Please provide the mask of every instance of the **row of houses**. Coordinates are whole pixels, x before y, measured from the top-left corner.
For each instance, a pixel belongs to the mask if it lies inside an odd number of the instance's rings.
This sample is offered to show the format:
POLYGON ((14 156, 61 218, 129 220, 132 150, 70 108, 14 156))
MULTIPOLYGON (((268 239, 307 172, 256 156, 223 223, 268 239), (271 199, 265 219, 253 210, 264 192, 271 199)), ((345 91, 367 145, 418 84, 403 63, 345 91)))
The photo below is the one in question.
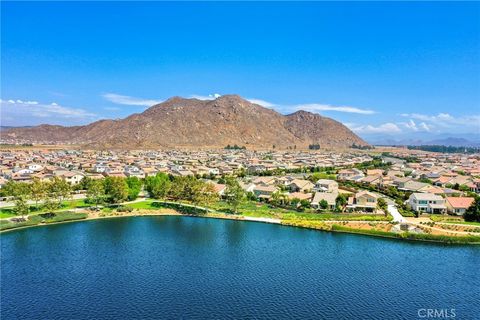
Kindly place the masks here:
POLYGON ((440 214, 444 214, 448 213, 456 215, 463 215, 468 208, 472 205, 474 201, 474 197, 441 197, 441 196, 429 193, 412 193, 409 198, 408 203, 412 209, 419 213, 440 214))
POLYGON ((278 169, 295 171, 307 167, 349 166, 371 160, 370 156, 359 153, 291 152, 276 152, 237 150, 221 150, 199 151, 174 150, 160 151, 124 151, 120 152, 110 151, 64 150, 13 150, 0 152, 0 183, 10 180, 21 181, 28 181, 35 177, 48 179, 53 171, 70 171, 78 175, 68 179, 74 184, 82 176, 116 176, 129 177, 133 176, 141 178, 161 172, 184 176, 188 175, 211 176, 228 175, 237 172, 243 172, 249 174, 278 169))

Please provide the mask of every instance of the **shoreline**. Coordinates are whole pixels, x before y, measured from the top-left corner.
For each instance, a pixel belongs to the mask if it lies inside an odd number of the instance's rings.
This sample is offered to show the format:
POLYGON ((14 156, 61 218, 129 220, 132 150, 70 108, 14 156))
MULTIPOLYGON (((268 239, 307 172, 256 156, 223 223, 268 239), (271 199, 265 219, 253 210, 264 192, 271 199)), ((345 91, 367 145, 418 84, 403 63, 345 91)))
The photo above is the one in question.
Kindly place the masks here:
MULTIPOLYGON (((311 227, 286 223, 279 219, 256 217, 249 217, 241 215, 232 215, 216 214, 210 213, 203 215, 184 214, 170 210, 166 212, 156 211, 152 213, 146 212, 136 212, 135 214, 129 213, 120 215, 96 216, 88 216, 83 219, 75 219, 71 220, 47 223, 40 223, 35 225, 23 226, 0 231, 0 236, 5 233, 36 227, 40 227, 77 222, 93 221, 96 220, 118 218, 140 217, 151 216, 176 216, 202 218, 218 219, 240 221, 265 223, 311 230, 335 233, 351 234, 365 236, 397 240, 402 240, 412 242, 421 242, 434 244, 455 245, 472 245, 476 246, 480 245, 480 240, 476 242, 461 241, 455 242, 446 241, 438 239, 433 239, 401 237, 402 233, 386 232, 383 234, 375 233, 371 233, 365 230, 349 228, 337 229, 331 227, 343 221, 322 221, 327 224, 331 223, 330 229, 311 227)), ((457 237, 446 237, 454 239, 457 237)))

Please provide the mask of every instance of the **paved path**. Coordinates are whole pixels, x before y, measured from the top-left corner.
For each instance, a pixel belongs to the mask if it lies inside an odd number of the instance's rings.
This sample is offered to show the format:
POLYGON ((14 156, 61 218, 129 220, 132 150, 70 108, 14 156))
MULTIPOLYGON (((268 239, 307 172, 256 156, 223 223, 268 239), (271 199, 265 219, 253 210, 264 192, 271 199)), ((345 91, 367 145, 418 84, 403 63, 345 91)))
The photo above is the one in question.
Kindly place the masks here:
POLYGON ((405 223, 407 223, 407 221, 399 212, 394 204, 388 204, 388 210, 391 215, 392 215, 393 219, 394 222, 405 223))

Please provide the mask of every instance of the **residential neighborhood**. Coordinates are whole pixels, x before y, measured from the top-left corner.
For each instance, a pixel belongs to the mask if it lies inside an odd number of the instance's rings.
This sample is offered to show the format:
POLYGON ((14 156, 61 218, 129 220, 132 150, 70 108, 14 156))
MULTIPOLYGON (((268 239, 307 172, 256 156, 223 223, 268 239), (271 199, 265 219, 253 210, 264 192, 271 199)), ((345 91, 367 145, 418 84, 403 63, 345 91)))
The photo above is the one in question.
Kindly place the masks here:
POLYGON ((461 215, 472 205, 474 198, 466 194, 478 194, 480 190, 480 155, 444 154, 425 152, 415 152, 413 162, 411 151, 398 149, 381 155, 363 152, 313 152, 226 150, 193 151, 182 150, 120 151, 13 149, 0 152, 0 188, 10 181, 30 183, 35 179, 48 181, 55 177, 61 178, 73 186, 79 185, 84 178, 101 179, 108 177, 135 177, 141 179, 161 173, 173 176, 194 176, 211 182, 220 196, 226 191, 222 178, 226 176, 236 176, 243 190, 259 201, 270 202, 274 198, 283 198, 282 203, 293 203, 306 205, 318 211, 330 210, 385 214, 378 206, 378 198, 394 200, 405 210, 410 210, 417 214, 444 214, 461 215), (347 200, 339 206, 339 195, 347 200))

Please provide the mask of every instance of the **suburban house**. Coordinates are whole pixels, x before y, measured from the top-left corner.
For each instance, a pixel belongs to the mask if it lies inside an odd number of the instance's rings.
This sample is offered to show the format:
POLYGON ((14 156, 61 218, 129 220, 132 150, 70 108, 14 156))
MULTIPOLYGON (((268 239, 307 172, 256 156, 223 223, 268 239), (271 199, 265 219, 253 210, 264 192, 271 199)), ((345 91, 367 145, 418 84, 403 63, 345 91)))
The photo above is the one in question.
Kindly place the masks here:
POLYGON ((415 211, 421 213, 426 212, 424 213, 442 214, 446 213, 445 199, 440 196, 434 194, 428 193, 412 193, 409 198, 408 202, 411 208, 415 211))
POLYGON ((294 179, 288 186, 291 192, 307 192, 311 190, 314 186, 314 184, 307 180, 299 179, 294 179))
POLYGON ((313 194, 309 193, 293 192, 295 193, 290 193, 286 194, 287 198, 290 200, 297 199, 302 200, 306 200, 310 201, 312 197, 312 195, 313 194))
POLYGON ((446 205, 448 212, 457 215, 463 215, 468 208, 472 205, 474 201, 474 197, 446 197, 446 205))
POLYGON ((253 194, 254 192, 255 196, 261 199, 270 199, 270 198, 272 194, 273 193, 277 191, 277 188, 273 186, 268 186, 258 185, 260 186, 256 186, 253 190, 253 194))
MULTIPOLYGON (((223 196, 226 190, 227 186, 224 184, 220 184, 213 182, 211 182, 213 185, 216 192, 219 196, 223 196)), ((207 180, 210 181, 212 180, 207 180)))
POLYGON ((400 190, 407 191, 412 191, 414 192, 419 191, 423 188, 430 186, 428 183, 419 182, 419 181, 410 180, 410 181, 405 182, 401 188, 399 185, 398 189, 400 190))
POLYGON ((352 169, 346 169, 340 170, 337 176, 337 179, 342 180, 344 180, 357 181, 361 179, 365 176, 363 172, 361 170, 354 168, 350 168, 352 169))
POLYGON ((325 200, 329 206, 326 208, 331 210, 335 209, 336 203, 336 199, 339 193, 335 192, 331 192, 333 193, 327 192, 316 192, 311 203, 312 208, 314 208, 318 210, 321 209, 320 205, 320 201, 325 200))
POLYGON ((124 167, 124 174, 128 177, 134 177, 141 178, 145 178, 145 174, 140 168, 135 166, 128 165, 124 167))
POLYGON ((346 209, 350 211, 359 211, 374 212, 377 206, 377 202, 379 197, 375 194, 368 191, 361 191, 356 193, 354 197, 349 197, 348 202, 346 209))
POLYGON ((84 174, 78 172, 70 171, 56 171, 55 174, 57 176, 64 179, 69 183, 73 185, 75 185, 81 182, 81 181, 84 177, 84 174))
POLYGON ((317 192, 330 192, 328 193, 337 192, 338 190, 338 184, 336 181, 327 179, 319 179, 315 184, 313 190, 317 192))
POLYGON ((259 185, 268 186, 274 185, 276 182, 276 178, 271 176, 264 176, 262 177, 258 177, 251 182, 255 184, 255 185, 259 185))

